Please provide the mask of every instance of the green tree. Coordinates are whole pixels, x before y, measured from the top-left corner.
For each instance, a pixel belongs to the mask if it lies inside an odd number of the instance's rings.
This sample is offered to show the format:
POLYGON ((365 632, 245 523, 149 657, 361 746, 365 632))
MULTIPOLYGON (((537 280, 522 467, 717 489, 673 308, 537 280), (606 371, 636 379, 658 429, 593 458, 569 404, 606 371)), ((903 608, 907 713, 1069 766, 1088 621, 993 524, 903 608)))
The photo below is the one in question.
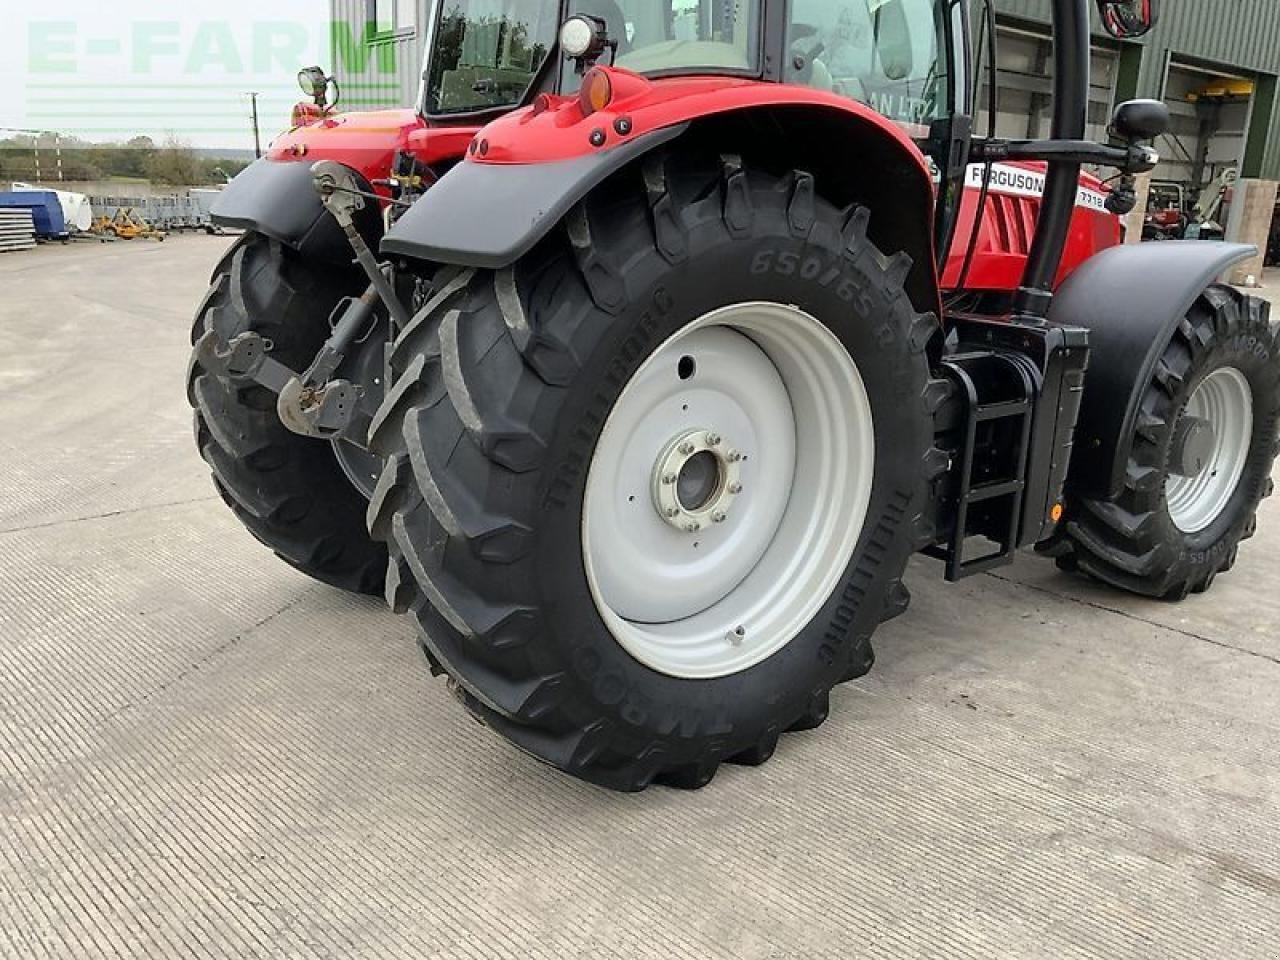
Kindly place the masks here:
POLYGON ((144 163, 145 173, 153 182, 174 185, 186 185, 201 182, 203 175, 202 164, 188 142, 172 137, 167 138, 163 147, 153 152, 144 163))

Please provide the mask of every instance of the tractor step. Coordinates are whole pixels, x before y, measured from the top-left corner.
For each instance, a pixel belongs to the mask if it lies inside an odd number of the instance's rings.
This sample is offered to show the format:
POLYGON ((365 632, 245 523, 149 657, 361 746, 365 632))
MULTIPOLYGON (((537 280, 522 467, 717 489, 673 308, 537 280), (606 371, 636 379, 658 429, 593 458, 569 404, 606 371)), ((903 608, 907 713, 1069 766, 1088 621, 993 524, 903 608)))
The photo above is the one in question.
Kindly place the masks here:
POLYGON ((953 402, 940 427, 938 445, 951 452, 953 465, 941 503, 945 538, 923 552, 946 563, 946 579, 953 581, 1011 563, 1016 550, 1045 540, 1054 532, 1062 515, 1062 500, 1089 353, 1088 336, 1084 329, 1041 323, 1027 324, 1005 318, 957 315, 950 318, 957 335, 952 353, 941 358, 938 372, 951 382, 953 402), (984 552, 976 541, 986 541, 984 552))
POLYGON ((941 361, 941 372, 951 380, 962 403, 960 454, 954 470, 952 497, 954 524, 948 542, 925 549, 925 553, 946 563, 946 580, 954 581, 1010 563, 1017 547, 1035 402, 1038 392, 1037 371, 1025 357, 1010 353, 976 352, 950 356, 941 361), (966 555, 971 540, 981 537, 993 546, 973 559, 966 555))

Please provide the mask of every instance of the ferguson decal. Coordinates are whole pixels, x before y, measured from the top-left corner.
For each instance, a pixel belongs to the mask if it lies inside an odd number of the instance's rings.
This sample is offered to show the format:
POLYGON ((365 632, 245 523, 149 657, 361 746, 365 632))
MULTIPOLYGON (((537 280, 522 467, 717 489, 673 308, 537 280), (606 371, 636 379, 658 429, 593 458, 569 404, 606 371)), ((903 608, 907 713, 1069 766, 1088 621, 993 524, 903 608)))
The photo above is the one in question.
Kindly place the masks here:
MULTIPOLYGON (((989 192, 1039 199, 1043 196, 1046 178, 1044 173, 1016 166, 996 163, 992 165, 989 192)), ((1106 196, 1098 191, 1083 187, 1079 188, 1075 205, 1106 213, 1106 196)), ((984 177, 984 164, 971 164, 967 169, 966 186, 981 190, 984 177)))

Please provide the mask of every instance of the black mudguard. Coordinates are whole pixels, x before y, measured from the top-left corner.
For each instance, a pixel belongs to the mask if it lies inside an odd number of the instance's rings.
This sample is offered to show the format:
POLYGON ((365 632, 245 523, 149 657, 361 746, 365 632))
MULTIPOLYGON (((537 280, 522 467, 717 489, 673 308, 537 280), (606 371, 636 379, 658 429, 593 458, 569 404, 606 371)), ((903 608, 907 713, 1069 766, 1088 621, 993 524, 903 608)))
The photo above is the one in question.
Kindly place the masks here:
POLYGON ((441 263, 496 269, 507 267, 534 247, 590 190, 635 159, 682 134, 688 125, 682 124, 647 133, 623 145, 565 161, 523 165, 461 162, 445 175, 397 221, 382 241, 382 253, 441 263))
MULTIPOLYGON (((353 259, 352 250, 341 228, 325 209, 313 185, 310 162, 287 162, 261 159, 249 166, 230 183, 213 204, 210 216, 217 225, 259 232, 296 250, 308 259, 347 264, 353 259)), ((368 202, 357 223, 366 242, 376 249, 381 233, 381 217, 376 204, 368 202)), ((367 183, 360 177, 361 188, 369 190, 367 183)))
POLYGON ((1086 261, 1062 286, 1053 300, 1049 319, 1058 324, 1086 327, 1090 332, 1091 353, 1067 488, 1072 497, 1111 500, 1121 492, 1141 399, 1154 374, 1157 363, 1177 327, 1199 295, 1231 265, 1256 254, 1256 249, 1248 245, 1184 241, 1121 246, 1106 250, 1086 261))

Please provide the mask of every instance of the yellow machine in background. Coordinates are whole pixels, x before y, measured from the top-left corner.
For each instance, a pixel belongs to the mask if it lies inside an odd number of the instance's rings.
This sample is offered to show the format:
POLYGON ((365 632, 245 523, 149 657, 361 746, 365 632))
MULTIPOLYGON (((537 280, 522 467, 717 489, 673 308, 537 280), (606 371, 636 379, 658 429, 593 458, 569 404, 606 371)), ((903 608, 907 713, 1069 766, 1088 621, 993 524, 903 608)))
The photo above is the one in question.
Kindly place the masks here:
POLYGON ((95 233, 114 236, 119 239, 131 240, 136 239, 154 239, 163 242, 167 235, 164 231, 156 229, 130 207, 118 207, 112 217, 99 217, 95 222, 93 228, 95 233))

